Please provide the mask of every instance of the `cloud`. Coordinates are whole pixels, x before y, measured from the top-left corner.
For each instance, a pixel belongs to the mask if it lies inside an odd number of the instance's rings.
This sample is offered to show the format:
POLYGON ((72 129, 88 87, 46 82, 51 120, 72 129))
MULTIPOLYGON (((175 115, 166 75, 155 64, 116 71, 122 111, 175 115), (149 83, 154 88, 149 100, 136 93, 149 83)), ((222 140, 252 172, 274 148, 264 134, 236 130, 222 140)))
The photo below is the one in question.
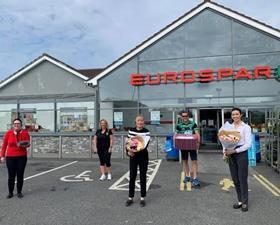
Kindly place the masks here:
MULTIPOLYGON (((85 68, 104 67, 143 41, 147 38, 167 25, 203 1, 197 0, 191 0, 187 1, 183 0, 156 0, 152 1, 148 0, 137 1, 125 0, 121 0, 117 1, 113 0, 95 1, 89 0, 30 0, 26 1, 16 0, 0 1, 0 31, 1 35, 0 42, 0 80, 14 72, 45 52, 55 57, 76 68, 85 68)), ((280 1, 275 0, 271 0, 269 4, 264 0, 247 1, 245 5, 243 0, 229 1, 231 0, 217 0, 217 2, 245 14, 279 28, 280 27, 277 9, 280 9, 280 1)))

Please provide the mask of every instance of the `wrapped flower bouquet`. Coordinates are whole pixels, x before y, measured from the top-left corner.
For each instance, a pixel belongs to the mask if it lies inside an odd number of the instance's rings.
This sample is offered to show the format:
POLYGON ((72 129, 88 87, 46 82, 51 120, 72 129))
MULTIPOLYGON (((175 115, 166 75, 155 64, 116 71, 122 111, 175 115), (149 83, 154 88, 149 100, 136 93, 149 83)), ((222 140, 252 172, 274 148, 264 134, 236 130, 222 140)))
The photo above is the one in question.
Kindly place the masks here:
POLYGON ((232 125, 227 122, 226 122, 222 129, 219 131, 218 136, 221 143, 224 148, 233 148, 237 146, 237 144, 240 140, 240 132, 237 131, 233 129, 232 125))
POLYGON ((126 149, 131 152, 138 152, 144 149, 147 145, 150 139, 150 137, 148 136, 135 136, 128 138, 126 141, 126 149))

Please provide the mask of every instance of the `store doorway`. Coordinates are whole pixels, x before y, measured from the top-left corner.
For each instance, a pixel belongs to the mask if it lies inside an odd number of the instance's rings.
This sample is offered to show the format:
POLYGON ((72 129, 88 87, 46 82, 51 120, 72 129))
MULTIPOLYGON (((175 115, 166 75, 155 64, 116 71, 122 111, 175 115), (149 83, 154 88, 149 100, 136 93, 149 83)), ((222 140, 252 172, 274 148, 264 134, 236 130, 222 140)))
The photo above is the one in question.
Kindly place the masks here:
POLYGON ((222 124, 222 110, 220 109, 200 109, 199 112, 199 123, 201 138, 201 148, 204 149, 210 150, 221 149, 221 147, 218 140, 217 134, 222 124))

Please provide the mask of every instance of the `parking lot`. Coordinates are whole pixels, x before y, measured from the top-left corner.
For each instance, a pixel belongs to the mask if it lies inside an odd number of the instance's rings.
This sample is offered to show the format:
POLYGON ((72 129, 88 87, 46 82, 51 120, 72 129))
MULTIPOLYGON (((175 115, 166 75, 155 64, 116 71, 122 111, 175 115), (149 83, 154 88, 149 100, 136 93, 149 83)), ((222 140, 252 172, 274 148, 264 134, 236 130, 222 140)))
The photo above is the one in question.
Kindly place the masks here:
POLYGON ((225 179, 230 178, 227 166, 222 160, 220 154, 210 154, 204 153, 199 155, 199 174, 202 184, 200 189, 180 190, 181 184, 181 167, 179 162, 160 160, 151 160, 148 175, 148 184, 149 188, 146 200, 146 207, 142 208, 139 205, 139 192, 136 192, 135 203, 130 207, 124 206, 128 195, 127 186, 128 159, 113 159, 112 163, 113 169, 113 179, 109 181, 99 181, 98 161, 96 159, 90 160, 61 160, 35 159, 29 160, 26 170, 23 194, 24 199, 13 198, 9 200, 5 198, 7 194, 7 173, 5 165, 0 164, 0 225, 16 224, 39 225, 48 224, 66 224, 73 225, 80 224, 84 225, 89 224, 109 224, 203 224, 215 225, 226 224, 279 224, 280 193, 276 192, 280 185, 279 174, 275 173, 264 165, 254 169, 250 169, 249 182, 249 212, 245 213, 232 209, 232 205, 236 200, 235 190, 231 187, 227 191, 223 190, 221 184, 225 179), (255 177, 261 174, 275 185, 274 194, 255 177))

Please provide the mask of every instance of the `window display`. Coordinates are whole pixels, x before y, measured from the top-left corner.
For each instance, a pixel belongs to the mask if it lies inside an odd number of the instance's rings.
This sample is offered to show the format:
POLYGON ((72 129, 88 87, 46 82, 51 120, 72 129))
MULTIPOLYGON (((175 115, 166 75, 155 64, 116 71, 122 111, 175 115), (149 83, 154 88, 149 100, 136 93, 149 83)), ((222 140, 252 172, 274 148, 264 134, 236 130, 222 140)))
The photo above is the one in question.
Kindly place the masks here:
POLYGON ((58 109, 57 113, 58 131, 63 132, 85 132, 92 131, 94 128, 94 103, 92 102, 66 102, 62 103, 58 103, 57 106, 58 109))
POLYGON ((87 108, 73 109, 75 108, 61 108, 60 111, 60 131, 89 131, 88 122, 87 108))
POLYGON ((20 108, 19 115, 23 122, 23 124, 28 131, 33 132, 53 132, 54 130, 54 103, 50 102, 51 103, 28 103, 20 104, 20 108))

